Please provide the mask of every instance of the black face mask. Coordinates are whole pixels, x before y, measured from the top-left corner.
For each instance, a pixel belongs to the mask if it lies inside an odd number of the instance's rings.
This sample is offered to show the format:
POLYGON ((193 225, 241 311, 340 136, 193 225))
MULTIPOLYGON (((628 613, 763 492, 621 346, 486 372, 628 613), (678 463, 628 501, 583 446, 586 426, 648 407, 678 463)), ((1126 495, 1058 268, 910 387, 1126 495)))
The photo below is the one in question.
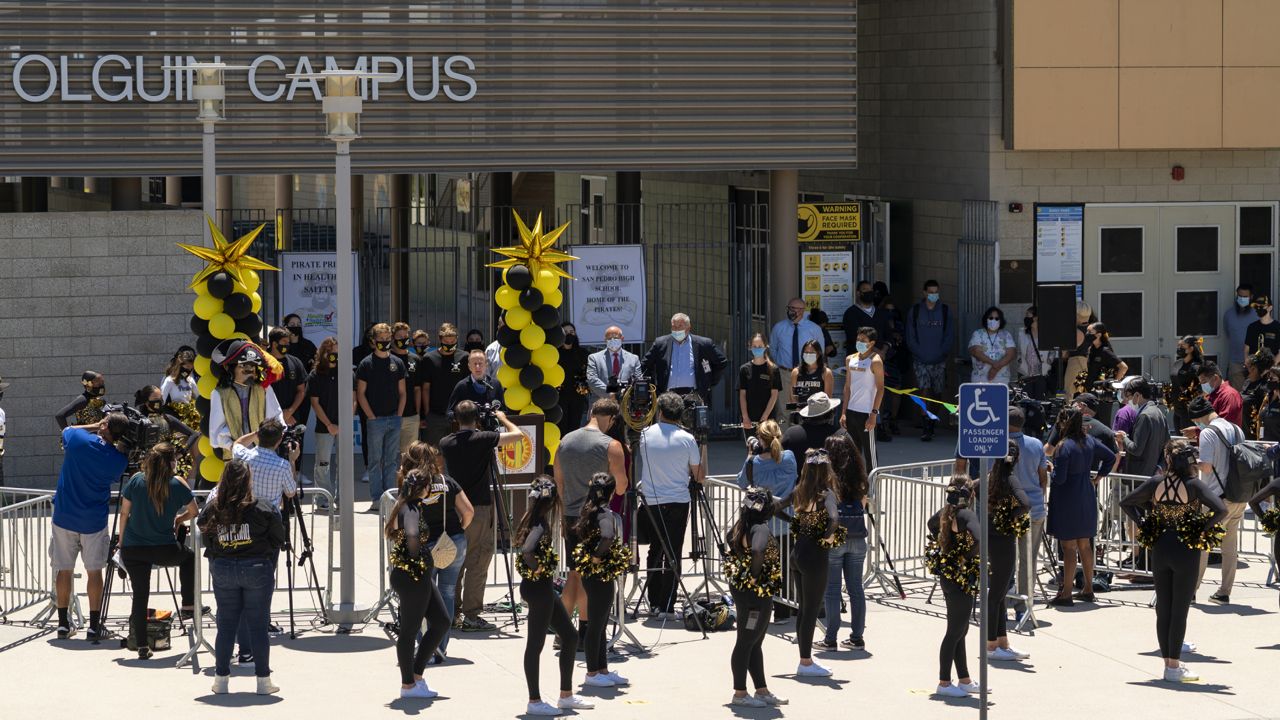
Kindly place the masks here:
POLYGON ((191 371, 185 368, 181 368, 179 372, 179 377, 181 380, 185 380, 189 378, 191 374, 191 371))
POLYGON ((375 349, 380 352, 385 352, 390 349, 391 343, 384 341, 375 341, 375 349))
POLYGON ((297 338, 301 339, 303 335, 303 331, 301 326, 290 325, 287 328, 290 333, 297 338))
POLYGON ((396 339, 393 341, 396 349, 403 349, 407 348, 408 340, 407 338, 405 339, 396 339))
POLYGON ((146 407, 149 412, 155 413, 160 411, 162 405, 162 401, 156 400, 151 400, 146 403, 146 407))
POLYGON ((440 351, 444 354, 450 354, 454 353, 457 347, 457 342, 453 343, 448 343, 450 344, 441 343, 439 347, 440 351))
POLYGON ((277 350, 280 354, 285 355, 283 354, 288 354, 290 346, 289 344, 277 344, 277 350))
POLYGON ((1256 313, 1259 318, 1266 316, 1269 310, 1265 308, 1256 308, 1256 313))
POLYGON ((564 343, 567 347, 571 348, 575 348, 579 346, 579 341, 576 334, 566 334, 564 343))
POLYGON ((91 387, 86 390, 86 394, 91 397, 102 397, 105 393, 105 386, 100 387, 91 387))
POLYGON ((1034 322, 1033 318, 1028 317, 1024 319, 1024 326, 1027 331, 1031 330, 1034 322))
POLYGON ((428 351, 428 345, 418 345, 420 346, 415 346, 416 352, 420 355, 425 355, 428 351))
POLYGON ((875 299, 875 294, 872 292, 860 292, 858 295, 859 301, 864 304, 873 304, 875 299))
POLYGON ((329 353, 327 356, 327 361, 332 365, 336 365, 339 356, 335 353, 329 353))
POLYGON ((1178 348, 1176 351, 1176 358, 1181 360, 1187 356, 1187 351, 1183 348, 1178 348))
POLYGON ((1090 345, 1094 342, 1097 337, 1094 333, 1085 333, 1084 337, 1085 343, 1090 345))
POLYGON ((464 346, 464 350, 469 352, 475 350, 480 350, 484 349, 482 343, 473 341, 471 342, 467 342, 464 346))

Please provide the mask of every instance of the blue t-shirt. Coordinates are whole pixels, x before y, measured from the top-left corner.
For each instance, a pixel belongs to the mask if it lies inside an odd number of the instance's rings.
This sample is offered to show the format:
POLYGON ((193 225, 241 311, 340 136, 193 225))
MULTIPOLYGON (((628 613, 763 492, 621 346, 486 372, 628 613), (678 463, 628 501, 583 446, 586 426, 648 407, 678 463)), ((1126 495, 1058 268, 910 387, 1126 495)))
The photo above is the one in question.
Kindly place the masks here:
POLYGON ((94 534, 106 528, 111 487, 127 467, 127 458, 98 435, 83 429, 69 427, 64 429, 62 437, 65 451, 54 501, 53 523, 63 529, 83 534, 94 534))
POLYGON ((1026 436, 1021 433, 1010 433, 1010 438, 1019 444, 1018 460, 1014 468, 1014 475, 1021 488, 1025 491, 1031 503, 1029 513, 1031 520, 1043 520, 1047 514, 1044 491, 1041 486, 1039 473, 1040 469, 1048 467, 1048 461, 1041 441, 1035 438, 1026 436))
POLYGON ((149 496, 146 478, 142 473, 137 473, 124 485, 123 496, 131 502, 131 511, 122 540, 122 547, 147 546, 164 546, 176 544, 173 521, 180 511, 192 501, 194 495, 184 482, 175 477, 169 479, 167 497, 161 512, 157 512, 149 496))

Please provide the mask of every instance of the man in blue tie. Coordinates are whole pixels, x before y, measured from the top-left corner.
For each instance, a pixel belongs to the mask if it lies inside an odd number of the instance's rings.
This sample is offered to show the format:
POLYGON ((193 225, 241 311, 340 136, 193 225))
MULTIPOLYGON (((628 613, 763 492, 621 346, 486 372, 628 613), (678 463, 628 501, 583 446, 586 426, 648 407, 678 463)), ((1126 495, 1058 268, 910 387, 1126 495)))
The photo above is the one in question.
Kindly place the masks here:
POLYGON ((454 411, 457 405, 464 400, 470 400, 478 406, 486 406, 497 398, 497 389, 487 376, 488 362, 485 352, 481 350, 473 350, 468 357, 468 367, 471 374, 456 384, 451 394, 447 407, 447 416, 450 420, 454 419, 454 411))
MULTIPOLYGON (((787 305, 786 318, 776 323, 771 330, 769 344, 771 357, 778 366, 783 369, 783 390, 779 399, 784 405, 793 402, 790 380, 791 376, 790 371, 801 363, 801 350, 808 341, 816 341, 819 347, 824 347, 825 343, 822 328, 805 317, 807 307, 802 298, 792 298, 787 305)), ((789 413, 784 413, 784 417, 789 417, 789 413)))

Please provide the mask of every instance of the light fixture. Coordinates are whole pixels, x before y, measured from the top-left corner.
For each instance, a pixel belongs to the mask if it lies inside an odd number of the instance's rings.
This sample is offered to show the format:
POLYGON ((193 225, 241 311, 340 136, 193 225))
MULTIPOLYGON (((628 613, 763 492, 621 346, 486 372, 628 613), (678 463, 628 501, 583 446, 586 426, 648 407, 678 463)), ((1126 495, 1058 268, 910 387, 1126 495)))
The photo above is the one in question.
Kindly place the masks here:
POLYGON ((193 97, 198 103, 198 114, 196 119, 201 122, 217 122, 225 119, 225 63, 197 63, 191 66, 195 71, 195 84, 191 91, 193 97))
POLYGON ((326 136, 331 140, 337 142, 350 142, 360 136, 360 117, 362 109, 362 99, 360 93, 360 80, 367 74, 356 71, 339 71, 324 74, 324 94, 321 107, 326 117, 326 136))

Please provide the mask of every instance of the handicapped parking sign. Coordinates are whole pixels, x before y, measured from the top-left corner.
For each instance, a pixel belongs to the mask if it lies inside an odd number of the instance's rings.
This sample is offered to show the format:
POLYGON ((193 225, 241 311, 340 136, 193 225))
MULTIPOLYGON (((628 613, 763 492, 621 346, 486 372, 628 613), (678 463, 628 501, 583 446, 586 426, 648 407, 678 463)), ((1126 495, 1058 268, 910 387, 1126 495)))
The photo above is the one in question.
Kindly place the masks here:
POLYGON ((967 459, 1000 458, 1008 455, 1008 435, 1009 389, 1007 385, 992 383, 965 383, 960 386, 958 414, 959 424, 958 455, 967 459))

